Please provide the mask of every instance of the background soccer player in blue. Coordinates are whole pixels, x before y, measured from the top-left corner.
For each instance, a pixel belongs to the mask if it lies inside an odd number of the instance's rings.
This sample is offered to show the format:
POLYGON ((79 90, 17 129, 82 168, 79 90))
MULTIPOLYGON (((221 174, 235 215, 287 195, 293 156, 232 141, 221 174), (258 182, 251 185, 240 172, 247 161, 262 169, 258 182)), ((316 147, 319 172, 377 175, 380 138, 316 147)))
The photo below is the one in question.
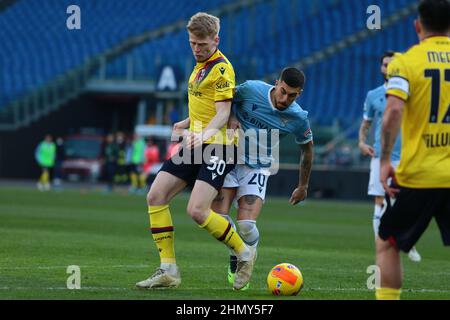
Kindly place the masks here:
MULTIPOLYGON (((361 124, 359 132, 359 147, 362 154, 371 157, 369 186, 368 187, 368 195, 374 196, 375 200, 373 219, 373 228, 375 236, 377 236, 381 217, 385 191, 380 181, 380 164, 381 142, 381 131, 383 114, 386 106, 387 68, 390 62, 399 54, 392 51, 386 51, 381 58, 381 72, 385 80, 384 84, 368 92, 364 107, 364 118, 361 124), (371 146, 366 143, 369 130, 374 120, 375 122, 374 144, 371 146)), ((396 168, 400 162, 401 146, 401 138, 399 134, 396 140, 391 157, 392 164, 396 168)), ((421 262, 421 257, 414 246, 408 254, 410 260, 416 262, 421 262)))
MULTIPOLYGON (((299 181, 291 196, 289 203, 294 205, 306 199, 313 158, 313 139, 308 118, 308 112, 302 109, 295 101, 302 93, 305 82, 305 76, 302 71, 295 68, 285 68, 274 86, 262 81, 248 81, 237 87, 233 102, 233 113, 230 118, 230 127, 234 128, 238 126, 242 129, 241 133, 248 133, 250 129, 259 132, 264 130, 269 138, 271 130, 279 130, 279 139, 293 133, 301 149, 299 181)), ((240 235, 246 244, 252 246, 256 249, 259 239, 259 233, 256 223, 264 202, 267 183, 270 173, 269 168, 279 159, 274 159, 271 153, 277 142, 264 139, 245 139, 245 134, 244 138, 240 137, 239 144, 243 153, 239 153, 238 164, 226 177, 223 187, 212 205, 212 210, 225 216, 233 224, 232 220, 228 215, 232 204, 235 200, 238 206, 237 223, 240 235), (253 153, 249 150, 256 150, 259 152, 253 153)), ((235 257, 231 254, 228 276, 229 282, 233 283, 236 261, 235 257)))

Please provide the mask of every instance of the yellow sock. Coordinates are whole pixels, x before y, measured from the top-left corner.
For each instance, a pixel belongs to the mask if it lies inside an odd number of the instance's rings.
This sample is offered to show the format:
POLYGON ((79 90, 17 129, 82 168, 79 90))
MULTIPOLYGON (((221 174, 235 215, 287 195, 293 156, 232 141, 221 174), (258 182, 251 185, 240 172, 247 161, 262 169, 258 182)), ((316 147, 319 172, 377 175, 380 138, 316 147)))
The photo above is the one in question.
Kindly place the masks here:
POLYGON ((131 173, 130 176, 131 183, 132 187, 136 188, 137 190, 138 186, 138 178, 136 173, 131 173))
POLYGON ((155 243, 159 251, 160 258, 162 263, 170 263, 174 264, 176 263, 174 247, 174 229, 169 208, 168 204, 163 206, 149 206, 149 213, 151 229, 152 235, 155 243))
POLYGON ((210 214, 203 224, 199 226, 205 229, 213 236, 218 240, 222 242, 229 248, 234 251, 238 254, 242 253, 246 248, 245 244, 239 235, 229 222, 223 217, 211 210, 210 214))
POLYGON ((379 300, 400 300, 401 289, 383 288, 376 288, 376 299, 379 300))
POLYGON ((139 177, 140 188, 145 188, 146 184, 146 178, 145 174, 141 174, 139 177))
POLYGON ((47 169, 44 169, 40 177, 39 182, 43 184, 47 184, 49 181, 49 174, 47 169))

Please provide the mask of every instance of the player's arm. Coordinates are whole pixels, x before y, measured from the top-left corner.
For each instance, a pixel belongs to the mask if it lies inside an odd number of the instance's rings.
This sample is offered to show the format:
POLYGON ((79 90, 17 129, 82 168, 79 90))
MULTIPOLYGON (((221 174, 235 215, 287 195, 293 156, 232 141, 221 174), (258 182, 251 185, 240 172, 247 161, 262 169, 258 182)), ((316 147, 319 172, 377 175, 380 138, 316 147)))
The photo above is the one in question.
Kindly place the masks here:
POLYGON ((364 119, 361 123, 359 130, 359 143, 358 145, 360 150, 363 155, 367 155, 373 157, 374 157, 375 153, 375 152, 372 146, 371 146, 366 143, 369 131, 371 127, 372 121, 367 119, 364 119))
POLYGON ((177 122, 173 125, 174 130, 177 129, 185 129, 189 128, 190 124, 190 119, 188 116, 187 118, 181 121, 177 122))
POLYGON ((307 195, 307 190, 309 185, 309 181, 312 168, 313 158, 313 142, 309 141, 308 143, 301 145, 300 165, 299 172, 299 183, 297 187, 293 192, 289 202, 293 205, 295 205, 300 202, 306 199, 307 195))
POLYGON ((171 140, 173 142, 178 142, 181 136, 182 137, 183 137, 187 135, 186 129, 188 129, 190 125, 190 119, 188 116, 187 118, 181 121, 174 123, 173 126, 171 140))
POLYGON ((360 126, 359 133, 359 143, 358 145, 360 150, 363 155, 368 155, 374 158, 375 154, 375 151, 372 146, 370 146, 366 143, 368 135, 370 129, 372 124, 372 120, 374 116, 374 110, 373 105, 371 102, 371 95, 370 91, 367 95, 364 103, 363 120, 360 126))
POLYGON ((206 141, 217 133, 220 129, 226 125, 229 119, 231 111, 231 106, 232 100, 230 100, 215 102, 216 115, 213 118, 205 129, 203 133, 203 141, 206 141))
POLYGON ((382 146, 381 153, 381 170, 380 179, 386 191, 392 198, 398 190, 390 187, 387 183, 388 178, 394 175, 394 170, 391 165, 391 153, 400 129, 403 110, 405 102, 400 98, 389 94, 387 101, 387 105, 383 117, 381 142, 382 146))
MULTIPOLYGON (((192 148, 196 148, 202 145, 206 141, 220 131, 221 128, 226 125, 230 115, 231 110, 231 106, 232 100, 230 100, 215 102, 216 115, 215 115, 201 134, 197 134, 191 133, 191 139, 188 145, 192 148)), ((222 138, 225 139, 225 137, 222 138)))

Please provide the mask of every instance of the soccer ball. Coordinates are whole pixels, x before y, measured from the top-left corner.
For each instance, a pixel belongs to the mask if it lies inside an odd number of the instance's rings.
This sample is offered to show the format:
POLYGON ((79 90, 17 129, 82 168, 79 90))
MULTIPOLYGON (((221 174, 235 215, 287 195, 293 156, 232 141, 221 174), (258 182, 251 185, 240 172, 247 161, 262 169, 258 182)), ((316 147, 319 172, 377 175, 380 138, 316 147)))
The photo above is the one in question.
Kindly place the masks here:
POLYGON ((303 287, 304 283, 303 277, 299 269, 295 266, 291 264, 287 263, 281 263, 272 268, 268 275, 267 279, 267 283, 269 291, 274 295, 292 296, 296 295, 300 292, 303 287))

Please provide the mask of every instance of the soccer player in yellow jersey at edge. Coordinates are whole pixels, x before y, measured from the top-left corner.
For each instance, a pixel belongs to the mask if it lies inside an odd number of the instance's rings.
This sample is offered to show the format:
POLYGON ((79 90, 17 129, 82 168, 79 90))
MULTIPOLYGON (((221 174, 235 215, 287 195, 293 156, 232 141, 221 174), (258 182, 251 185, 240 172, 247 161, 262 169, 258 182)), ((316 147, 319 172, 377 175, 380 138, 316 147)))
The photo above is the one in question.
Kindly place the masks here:
POLYGON ((450 0, 421 0, 418 7, 419 18, 414 23, 420 42, 388 65, 387 104, 383 119, 382 136, 381 169, 380 179, 386 192, 385 212, 381 219, 376 245, 376 262, 380 272, 380 285, 376 290, 376 298, 380 300, 399 300, 402 284, 402 267, 399 250, 408 252, 420 238, 434 216, 439 227, 443 244, 450 247, 450 56, 450 0), (391 151, 401 126, 402 148, 399 166, 395 172, 390 162, 391 151), (392 176, 394 182, 389 186, 387 180, 392 176))
POLYGON ((174 124, 174 132, 180 132, 188 128, 189 133, 178 153, 164 163, 156 177, 147 196, 148 209, 152 236, 159 252, 161 263, 154 274, 135 285, 139 288, 177 287, 182 281, 176 262, 174 246, 174 228, 169 207, 170 200, 188 185, 194 184, 186 211, 198 225, 224 244, 239 257, 233 289, 239 290, 245 287, 250 280, 254 265, 255 251, 252 247, 246 245, 233 227, 225 218, 211 210, 211 205, 222 186, 226 175, 235 167, 236 151, 233 138, 227 136, 226 129, 230 114, 235 85, 235 75, 232 65, 224 55, 218 50, 219 40, 220 21, 217 17, 204 13, 196 13, 189 21, 187 27, 191 49, 197 63, 189 79, 188 96, 189 118, 174 124))

